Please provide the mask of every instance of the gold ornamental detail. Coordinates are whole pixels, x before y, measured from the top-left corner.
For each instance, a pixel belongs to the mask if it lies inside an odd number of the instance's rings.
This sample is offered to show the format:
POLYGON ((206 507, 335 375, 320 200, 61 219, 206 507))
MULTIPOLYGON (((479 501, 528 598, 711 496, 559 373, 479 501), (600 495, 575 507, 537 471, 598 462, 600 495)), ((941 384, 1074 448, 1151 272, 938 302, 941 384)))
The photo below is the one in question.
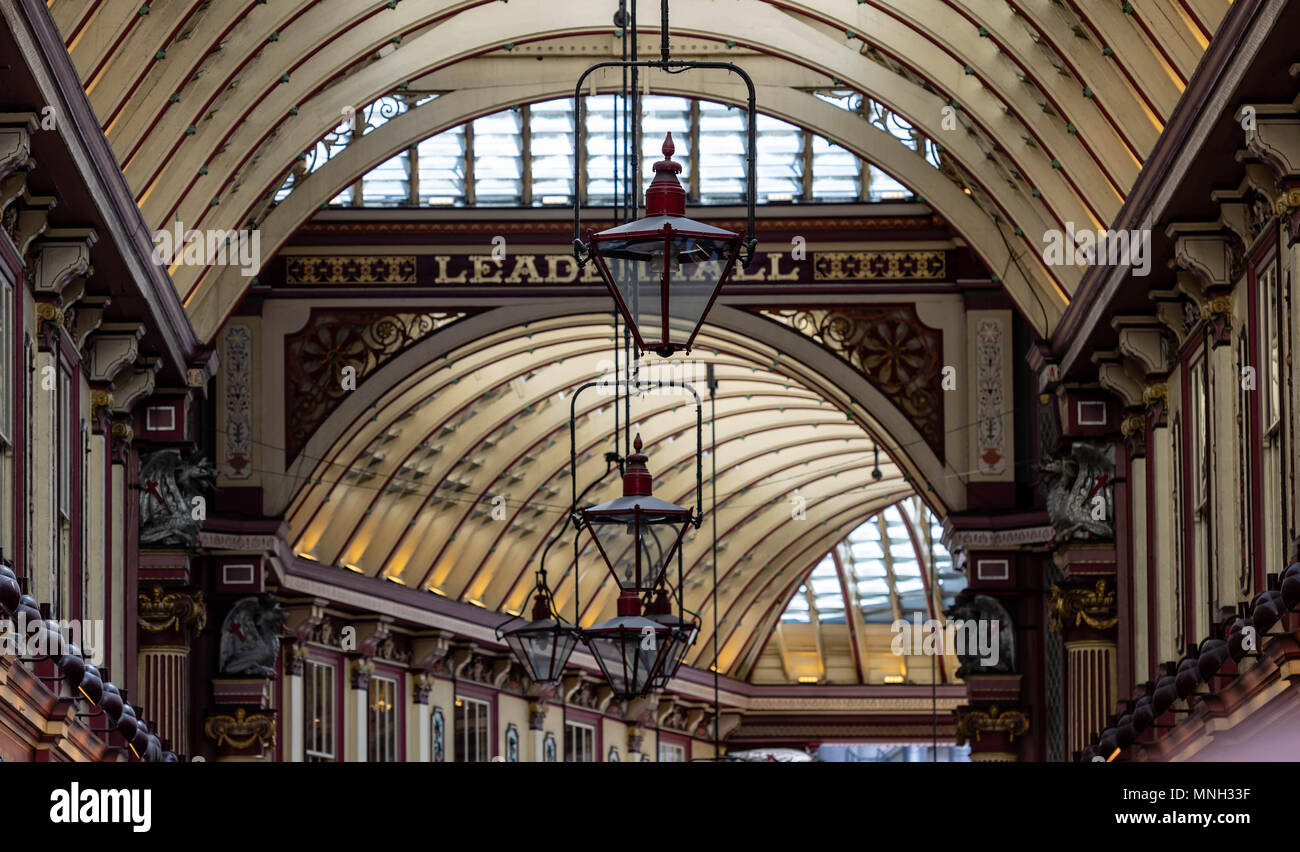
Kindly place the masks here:
POLYGON ((1056 585, 1052 586, 1050 592, 1050 630, 1054 633, 1061 633, 1066 622, 1076 626, 1083 624, 1095 629, 1104 631, 1117 625, 1116 590, 1107 580, 1101 579, 1092 587, 1062 588, 1056 585))
POLYGON ((957 745, 963 745, 968 741, 973 743, 978 741, 983 733, 1006 733, 1009 741, 1014 741, 1016 736, 1022 736, 1029 731, 1029 720, 1021 710, 1003 710, 994 704, 987 711, 968 707, 958 709, 954 711, 956 740, 957 745))
POLYGON ((257 742, 266 747, 275 741, 275 721, 271 715, 260 713, 250 714, 242 707, 236 709, 233 716, 224 714, 209 717, 205 724, 204 730, 206 735, 215 741, 218 747, 227 746, 237 749, 246 748, 257 742))
POLYGON ((159 632, 171 629, 179 629, 192 626, 196 632, 202 631, 206 625, 206 604, 202 590, 193 593, 179 592, 164 593, 161 586, 155 585, 149 594, 139 594, 138 599, 139 626, 144 630, 150 632, 159 632))

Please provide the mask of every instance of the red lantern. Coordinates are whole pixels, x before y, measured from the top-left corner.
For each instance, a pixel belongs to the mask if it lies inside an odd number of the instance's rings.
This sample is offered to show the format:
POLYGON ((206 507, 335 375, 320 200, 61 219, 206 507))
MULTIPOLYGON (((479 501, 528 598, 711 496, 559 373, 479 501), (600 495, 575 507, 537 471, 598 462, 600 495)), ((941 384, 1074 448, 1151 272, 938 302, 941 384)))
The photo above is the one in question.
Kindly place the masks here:
POLYGON ((574 628, 555 617, 550 610, 550 599, 541 580, 534 601, 533 620, 516 627, 502 630, 502 636, 529 677, 536 682, 548 682, 558 680, 576 644, 578 636, 574 628))
POLYGON ((670 648, 664 663, 657 675, 653 679, 653 685, 662 689, 675 676, 681 665, 687 652, 693 644, 699 632, 699 623, 685 620, 673 612, 665 589, 660 588, 653 603, 647 609, 647 617, 669 628, 669 636, 670 648))
POLYGON ((588 245, 602 277, 642 351, 653 351, 665 358, 678 351, 690 351, 695 338, 723 283, 731 274, 744 241, 743 236, 685 217, 686 194, 677 177, 681 164, 670 161, 675 148, 669 132, 662 147, 665 159, 653 165, 655 176, 645 193, 646 217, 590 235, 588 245))
POLYGON ((687 528, 695 520, 691 510, 653 496, 651 475, 645 464, 647 458, 642 452, 642 439, 637 435, 623 478, 623 496, 580 512, 583 522, 591 532, 601 555, 623 594, 636 599, 658 585, 687 528))

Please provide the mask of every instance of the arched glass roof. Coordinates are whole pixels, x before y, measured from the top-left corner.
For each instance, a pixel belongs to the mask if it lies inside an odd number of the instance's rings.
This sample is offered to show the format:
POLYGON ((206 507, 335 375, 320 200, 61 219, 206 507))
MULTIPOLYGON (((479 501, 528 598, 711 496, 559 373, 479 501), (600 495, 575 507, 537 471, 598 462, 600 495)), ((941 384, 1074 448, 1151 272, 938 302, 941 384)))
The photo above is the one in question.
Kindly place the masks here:
MULTIPOLYGON (((367 173, 332 199, 331 206, 568 206, 573 202, 574 112, 572 99, 558 99, 513 107, 455 126, 411 146, 367 173)), ((691 98, 649 95, 640 99, 643 185, 650 180, 665 132, 672 132, 676 149, 673 159, 684 166, 680 177, 693 204, 743 203, 745 195, 744 157, 747 113, 731 105, 691 98)), ((761 112, 757 117, 758 203, 897 200, 913 198, 914 193, 874 166, 821 136, 761 112)), ((624 187, 616 173, 615 151, 622 149, 623 101, 616 95, 597 95, 584 99, 584 204, 612 205, 624 187)), ((297 183, 343 151, 355 137, 364 136, 396 116, 436 98, 437 94, 385 96, 353 114, 307 152, 274 196, 277 202, 290 195, 297 183)), ((826 102, 861 115, 939 168, 939 147, 897 114, 858 93, 839 89, 815 93, 826 102)))
POLYGON ((956 594, 965 587, 965 576, 954 569, 951 556, 941 542, 942 526, 938 518, 915 496, 889 506, 859 525, 824 556, 793 596, 782 615, 782 622, 845 624, 849 610, 857 609, 865 623, 890 623, 899 618, 910 620, 916 613, 925 618, 934 617, 953 604, 956 594), (938 587, 928 602, 932 577, 936 578, 938 587))

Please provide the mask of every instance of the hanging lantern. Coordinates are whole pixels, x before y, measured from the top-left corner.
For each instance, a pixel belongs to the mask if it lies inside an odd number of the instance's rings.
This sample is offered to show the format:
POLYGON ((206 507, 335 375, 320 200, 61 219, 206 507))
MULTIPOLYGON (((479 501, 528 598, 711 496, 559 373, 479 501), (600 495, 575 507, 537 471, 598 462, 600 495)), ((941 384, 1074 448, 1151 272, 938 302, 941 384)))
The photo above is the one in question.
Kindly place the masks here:
POLYGON ((630 698, 642 695, 656 685, 656 679, 668 660, 673 650, 673 629, 640 614, 640 601, 636 592, 625 590, 618 599, 618 616, 583 631, 583 637, 613 692, 619 698, 630 698))
POLYGON ((652 493, 652 478, 646 466, 641 437, 636 436, 623 478, 623 496, 580 511, 581 520, 591 532, 601 555, 622 592, 637 597, 657 586, 667 565, 679 546, 686 529, 694 520, 691 510, 655 497, 652 493))
POLYGON ((657 675, 653 679, 653 685, 658 688, 664 688, 676 674, 699 633, 699 625, 692 621, 686 621, 673 612, 665 588, 660 588, 646 613, 649 618, 669 628, 671 645, 664 664, 657 675))
POLYGON ((501 635, 529 677, 536 682, 551 682, 559 679, 579 637, 574 628, 555 617, 550 609, 550 596, 545 587, 544 577, 539 577, 531 621, 512 628, 501 630, 501 635))
POLYGON ((744 236, 684 217, 686 194, 677 177, 681 164, 670 161, 675 147, 669 132, 662 147, 664 159, 653 166, 655 175, 645 193, 646 217, 588 236, 588 249, 641 351, 653 351, 665 358, 678 351, 690 351, 696 336, 723 283, 731 275, 744 242, 744 236))

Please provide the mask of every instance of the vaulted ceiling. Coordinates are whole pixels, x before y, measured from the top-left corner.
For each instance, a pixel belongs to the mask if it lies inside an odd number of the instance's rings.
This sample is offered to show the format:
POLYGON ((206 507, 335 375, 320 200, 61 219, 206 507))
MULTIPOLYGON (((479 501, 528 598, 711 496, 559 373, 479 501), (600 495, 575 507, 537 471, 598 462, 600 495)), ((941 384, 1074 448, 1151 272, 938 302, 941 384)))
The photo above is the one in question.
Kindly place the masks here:
MULTIPOLYGON (((613 325, 607 316, 555 318, 480 338, 412 373, 352 423, 328 451, 312 461, 306 481, 287 512, 295 551, 309 558, 501 611, 521 611, 548 542, 560 536, 545 558, 560 611, 586 626, 614 615, 616 589, 585 531, 579 538, 578 587, 575 601, 573 533, 565 524, 571 499, 569 417, 575 388, 612 370, 613 325)), ((703 364, 713 363, 716 373, 718 600, 712 599, 710 527, 688 534, 682 564, 686 608, 699 614, 705 627, 689 661, 707 666, 712 658, 713 607, 718 607, 721 670, 744 677, 794 592, 826 551, 871 515, 913 493, 913 485, 871 436, 807 370, 770 347, 723 329, 706 326, 687 365, 662 370, 652 361, 641 380, 686 380, 697 384, 710 418, 703 364)), ((646 445, 656 496, 697 509, 697 414, 693 394, 657 387, 631 400, 631 423, 646 445)), ((576 398, 577 485, 580 492, 609 469, 603 453, 614 450, 614 397, 593 387, 576 398)), ((703 510, 711 515, 712 435, 704 426, 703 510)), ((621 494, 617 467, 581 502, 598 503, 621 494)), ((324 341, 305 358, 328 357, 329 341, 324 341)))
MULTIPOLYGON (((677 3, 671 11, 674 56, 727 56, 754 74, 761 110, 817 131, 875 164, 923 196, 974 247, 1041 333, 1054 326, 1079 281, 1079 267, 1048 268, 1039 261, 1039 239, 1046 228, 1105 226, 1114 217, 1228 5, 1227 0, 1151 0, 1137 4, 1080 0, 832 0, 814 3, 760 0, 677 3), (810 92, 835 86, 855 89, 895 111, 945 148, 941 171, 862 118, 819 100, 810 92)), ((413 140, 502 107, 568 94, 582 65, 618 54, 611 2, 550 3, 496 0, 258 0, 215 3, 210 0, 50 0, 49 7, 149 226, 232 229, 256 224, 268 231, 266 255, 314 212, 311 197, 328 199, 351 180, 413 140), (430 91, 444 95, 411 113, 408 120, 350 152, 349 169, 331 170, 333 184, 269 212, 268 200, 303 152, 338 124, 340 114, 395 91, 430 91)), ((200 336, 210 340, 249 282, 236 271, 179 265, 171 275, 200 336)), ((649 73, 647 90, 735 102, 742 97, 737 79, 718 75, 649 73)), ((645 56, 657 56, 659 3, 641 0, 638 28, 645 56)), ((593 91, 614 91, 620 80, 596 78, 593 91)))

